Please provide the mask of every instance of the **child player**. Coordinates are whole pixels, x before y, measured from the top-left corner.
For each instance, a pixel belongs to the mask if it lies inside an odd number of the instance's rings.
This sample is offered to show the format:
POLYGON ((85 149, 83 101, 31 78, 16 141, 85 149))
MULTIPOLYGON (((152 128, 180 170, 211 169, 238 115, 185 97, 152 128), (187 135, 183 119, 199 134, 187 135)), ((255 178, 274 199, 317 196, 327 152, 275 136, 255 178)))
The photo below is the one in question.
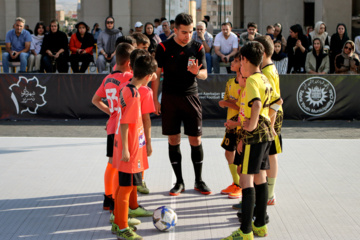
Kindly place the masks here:
POLYGON ((100 86, 94 95, 92 101, 92 103, 102 111, 109 115, 109 119, 106 126, 107 136, 107 152, 106 156, 109 157, 108 163, 105 171, 104 178, 105 192, 103 206, 104 210, 109 210, 115 196, 115 192, 117 185, 112 184, 117 174, 117 170, 112 166, 113 156, 113 152, 114 136, 116 124, 116 119, 118 108, 119 88, 121 84, 129 81, 132 77, 131 69, 129 65, 130 61, 130 55, 134 48, 134 47, 126 43, 118 45, 116 49, 116 66, 115 71, 105 77, 100 86), (102 98, 107 98, 108 106, 102 100, 102 98))
MULTIPOLYGON (((270 115, 272 124, 276 134, 274 139, 271 143, 269 154, 269 158, 270 168, 267 172, 268 186, 268 205, 275 205, 276 201, 274 191, 278 169, 278 161, 277 154, 282 153, 282 147, 281 128, 283 120, 283 111, 281 106, 282 102, 281 100, 281 104, 273 103, 270 104, 270 115)), ((263 45, 265 50, 263 58, 262 66, 261 66, 263 74, 267 77, 272 87, 273 91, 280 95, 280 88, 279 75, 275 66, 271 59, 272 55, 274 51, 274 44, 270 37, 266 36, 261 36, 254 39, 254 40, 259 42, 263 45)))
POLYGON ((241 126, 240 138, 234 162, 235 164, 240 165, 239 169, 241 174, 240 182, 242 187, 242 221, 239 229, 233 232, 226 240, 241 239, 254 239, 254 234, 263 237, 267 235, 266 216, 266 212, 268 193, 266 178, 266 171, 269 167, 268 152, 269 154, 270 143, 274 138, 271 128, 271 124, 269 114, 269 109, 270 103, 279 98, 272 90, 268 79, 261 73, 260 68, 264 52, 264 47, 258 42, 250 41, 241 48, 241 73, 246 79, 246 85, 244 90, 240 96, 240 103, 239 118, 241 126), (253 210, 256 202, 256 211, 253 210), (254 215, 256 221, 252 221, 254 215))
POLYGON ((118 239, 143 239, 133 231, 128 225, 128 216, 133 214, 152 215, 152 212, 146 210, 142 207, 138 205, 137 198, 137 190, 136 186, 142 184, 142 179, 141 172, 148 168, 147 154, 141 111, 141 105, 140 94, 138 90, 141 86, 145 86, 153 77, 157 68, 157 62, 148 54, 145 56, 141 56, 136 59, 133 71, 134 75, 130 83, 121 90, 119 102, 120 107, 118 115, 118 126, 115 133, 122 136, 115 139, 114 146, 121 155, 120 161, 114 161, 114 167, 118 168, 119 176, 119 185, 117 190, 115 199, 116 201, 114 213, 115 213, 115 220, 114 224, 118 226, 117 235, 118 239))
MULTIPOLYGON (((236 77, 229 79, 226 85, 224 99, 219 102, 220 107, 224 108, 227 107, 227 120, 231 120, 236 122, 238 119, 239 108, 237 104, 240 92, 240 88, 238 80, 241 78, 240 70, 241 62, 241 58, 240 52, 237 52, 234 59, 231 63, 231 71, 236 72, 236 77)), ((221 190, 221 194, 227 194, 229 198, 241 198, 241 190, 239 182, 240 178, 237 172, 237 165, 233 164, 234 162, 237 138, 236 129, 232 129, 226 128, 225 135, 222 142, 221 146, 225 149, 225 156, 227 160, 231 175, 232 175, 233 183, 225 189, 221 190)))

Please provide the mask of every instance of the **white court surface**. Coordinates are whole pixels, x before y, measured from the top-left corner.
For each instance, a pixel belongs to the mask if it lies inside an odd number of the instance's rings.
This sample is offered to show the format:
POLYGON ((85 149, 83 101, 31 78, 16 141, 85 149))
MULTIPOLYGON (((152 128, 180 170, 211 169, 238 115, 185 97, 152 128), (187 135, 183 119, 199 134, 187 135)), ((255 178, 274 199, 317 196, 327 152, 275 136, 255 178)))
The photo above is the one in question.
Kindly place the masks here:
MULTIPOLYGON (((110 231, 109 212, 102 210, 103 190, 103 176, 107 161, 105 154, 105 139, 99 138, 34 138, 0 137, 0 239, 117 239, 110 231)), ((359 168, 360 140, 303 140, 284 139, 284 153, 279 156, 279 175, 276 188, 277 205, 268 207, 268 213, 270 218, 268 239, 359 239, 360 225, 360 196, 359 185, 360 179, 359 168)), ((212 195, 205 196, 193 191, 194 173, 190 156, 190 148, 187 140, 182 138, 183 169, 186 191, 178 197, 169 197, 168 192, 175 181, 168 158, 166 138, 152 139, 154 154, 150 158, 150 169, 145 172, 145 180, 151 192, 149 195, 139 195, 139 203, 151 211, 162 205, 173 207, 178 215, 178 223, 174 231, 163 233, 155 229, 150 218, 142 218, 142 223, 138 228, 138 234, 147 239, 219 239, 228 235, 239 226, 236 215, 236 211, 231 209, 231 205, 239 202, 218 193, 232 182, 223 151, 220 145, 222 139, 203 139, 204 156, 203 179, 213 191, 212 195)))

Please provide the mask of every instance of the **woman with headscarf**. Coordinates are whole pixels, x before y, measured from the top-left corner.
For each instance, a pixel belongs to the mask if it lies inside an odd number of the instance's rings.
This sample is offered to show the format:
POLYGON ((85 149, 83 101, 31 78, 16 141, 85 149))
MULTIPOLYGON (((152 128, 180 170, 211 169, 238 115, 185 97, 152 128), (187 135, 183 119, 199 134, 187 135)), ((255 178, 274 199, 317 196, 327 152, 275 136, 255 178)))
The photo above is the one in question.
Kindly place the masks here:
POLYGON ((74 73, 85 73, 86 70, 91 62, 93 62, 93 54, 94 40, 93 35, 88 32, 89 28, 87 24, 83 22, 80 22, 75 25, 75 27, 77 30, 76 34, 72 34, 70 41, 69 46, 71 52, 70 59, 71 67, 74 73), (82 62, 80 69, 79 68, 79 62, 82 62))
POLYGON ((305 69, 307 73, 312 74, 327 74, 330 70, 329 58, 327 54, 325 53, 324 53, 322 40, 319 38, 315 38, 313 41, 312 47, 312 51, 308 53, 306 58, 305 69))
POLYGON ((360 64, 358 55, 354 52, 355 50, 355 45, 353 41, 349 40, 344 44, 343 48, 342 53, 336 56, 335 61, 335 73, 342 74, 355 74, 358 72, 359 64, 360 64))
POLYGON ((151 22, 147 22, 145 25, 145 27, 144 34, 148 37, 150 41, 150 45, 148 49, 149 52, 156 49, 157 43, 158 45, 161 41, 160 37, 154 33, 154 26, 151 22))
POLYGON ((40 72, 42 55, 40 53, 44 38, 46 32, 45 28, 46 28, 44 23, 42 22, 38 22, 35 27, 34 32, 32 36, 32 41, 30 47, 31 54, 30 55, 28 59, 28 72, 40 72))
POLYGON ((330 73, 334 73, 335 69, 335 64, 334 66, 335 61, 335 57, 342 52, 344 45, 348 40, 350 40, 348 36, 346 25, 342 23, 337 24, 336 33, 333 34, 331 38, 330 47, 330 73))
POLYGON ((309 50, 311 50, 313 45, 313 40, 317 38, 322 42, 322 45, 325 52, 328 52, 330 48, 330 37, 326 31, 326 26, 324 22, 320 21, 318 21, 315 25, 315 27, 313 31, 309 33, 309 37, 308 35, 309 41, 309 50))
POLYGON ((307 37, 303 34, 303 30, 301 26, 297 24, 290 27, 290 36, 288 37, 286 51, 288 55, 288 61, 289 59, 287 73, 304 73, 305 69, 305 62, 308 49, 308 41, 307 37))
POLYGON ((116 55, 116 39, 122 35, 118 29, 114 27, 114 18, 110 16, 106 18, 105 23, 105 30, 101 32, 99 36, 97 41, 98 51, 98 58, 96 62, 97 68, 98 68, 98 72, 101 73, 105 71, 106 67, 106 62, 110 62, 110 68, 111 70, 116 63, 115 53, 116 55))
POLYGON ((50 32, 46 35, 45 35, 40 54, 43 56, 42 61, 44 68, 47 73, 51 73, 56 72, 56 68, 59 73, 68 73, 68 57, 69 53, 68 48, 68 40, 67 35, 63 32, 59 30, 59 24, 56 20, 52 20, 50 24, 50 32))
POLYGON ((287 43, 287 42, 284 36, 282 36, 282 25, 279 23, 275 23, 274 26, 275 29, 274 34, 274 38, 273 40, 275 44, 276 41, 280 41, 282 46, 281 50, 284 51, 285 51, 285 50, 287 43))

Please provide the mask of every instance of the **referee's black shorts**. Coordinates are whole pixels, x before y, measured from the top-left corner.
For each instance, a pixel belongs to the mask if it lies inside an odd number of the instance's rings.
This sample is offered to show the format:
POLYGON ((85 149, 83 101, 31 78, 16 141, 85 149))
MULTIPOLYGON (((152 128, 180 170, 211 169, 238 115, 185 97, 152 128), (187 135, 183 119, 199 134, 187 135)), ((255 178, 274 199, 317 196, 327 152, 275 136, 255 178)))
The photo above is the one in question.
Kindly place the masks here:
POLYGON ((181 121, 184 125, 184 133, 189 136, 202 136, 202 108, 200 100, 198 95, 181 96, 169 94, 163 94, 161 101, 162 125, 162 131, 163 135, 175 135, 181 133, 181 121))

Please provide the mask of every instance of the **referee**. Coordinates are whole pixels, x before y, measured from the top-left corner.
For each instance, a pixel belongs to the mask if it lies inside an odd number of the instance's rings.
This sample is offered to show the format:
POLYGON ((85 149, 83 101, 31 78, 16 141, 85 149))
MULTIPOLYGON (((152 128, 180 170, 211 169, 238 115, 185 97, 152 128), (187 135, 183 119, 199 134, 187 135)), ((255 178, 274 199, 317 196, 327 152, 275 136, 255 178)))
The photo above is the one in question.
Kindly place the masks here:
POLYGON ((198 95, 197 79, 205 80, 207 77, 207 72, 204 48, 202 44, 192 40, 193 28, 193 20, 191 15, 182 13, 177 15, 175 20, 174 37, 164 42, 160 43, 157 47, 155 57, 158 63, 157 78, 152 84, 152 89, 154 93, 154 102, 156 110, 156 115, 162 113, 162 131, 163 135, 168 135, 169 151, 169 157, 175 174, 177 179, 175 186, 170 190, 170 195, 176 196, 185 190, 185 186, 182 176, 180 143, 181 139, 181 123, 183 122, 185 135, 188 135, 189 142, 191 146, 191 158, 193 163, 195 174, 195 189, 201 193, 206 195, 212 192, 206 185, 201 176, 203 159, 203 150, 201 142, 202 128, 202 107, 198 95), (162 88, 161 106, 158 99, 158 91, 160 83, 160 76, 163 68, 164 74, 164 78, 162 88))

